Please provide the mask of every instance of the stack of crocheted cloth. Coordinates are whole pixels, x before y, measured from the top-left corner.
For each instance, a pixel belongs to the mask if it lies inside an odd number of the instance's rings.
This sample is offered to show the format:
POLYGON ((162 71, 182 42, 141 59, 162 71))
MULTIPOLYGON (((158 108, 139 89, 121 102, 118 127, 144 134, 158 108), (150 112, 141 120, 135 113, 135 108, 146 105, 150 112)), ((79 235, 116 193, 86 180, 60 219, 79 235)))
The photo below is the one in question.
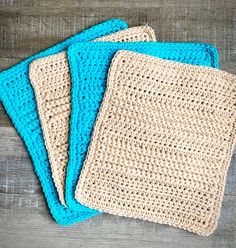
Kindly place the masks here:
POLYGON ((154 30, 147 26, 129 28, 123 20, 114 19, 94 26, 52 47, 29 58, 9 69, 0 73, 0 99, 27 148, 40 181, 51 213, 58 224, 67 225, 82 221, 103 212, 166 224, 184 229, 202 235, 210 235, 216 228, 222 202, 227 171, 236 137, 236 76, 229 74, 218 69, 218 54, 216 48, 209 44, 199 43, 186 43, 156 42, 154 30))
POLYGON ((209 235, 216 227, 222 199, 226 175, 236 134, 236 76, 211 68, 190 65, 159 59, 149 56, 128 51, 120 51, 115 56, 110 67, 107 88, 97 119, 88 153, 76 191, 76 197, 78 201, 92 208, 119 215, 137 218, 176 226, 203 235, 209 235))
MULTIPOLYGON (((60 201, 65 205, 66 205, 64 197, 65 177, 68 158, 68 145, 69 129, 70 105, 71 98, 70 94, 71 90, 70 72, 66 54, 66 52, 62 52, 57 54, 36 60, 30 65, 30 79, 34 89, 37 102, 37 107, 39 114, 45 142, 48 154, 54 182, 58 192, 60 201)), ((120 31, 113 34, 96 39, 95 41, 120 41, 118 42, 127 41, 155 41, 155 37, 154 30, 147 26, 141 26, 139 27, 135 27, 120 31)))
POLYGON ((70 46, 68 50, 68 58, 70 66, 70 70, 72 79, 72 108, 70 124, 69 159, 66 177, 66 203, 72 208, 78 208, 80 205, 74 196, 76 186, 83 164, 87 151, 91 136, 92 131, 103 96, 106 86, 107 73, 112 59, 116 52, 121 49, 136 51, 162 58, 169 59, 192 64, 216 67, 218 66, 218 58, 216 49, 212 46, 207 44, 191 43, 167 43, 163 42, 135 43, 119 43, 97 42, 95 43, 80 43, 70 46))

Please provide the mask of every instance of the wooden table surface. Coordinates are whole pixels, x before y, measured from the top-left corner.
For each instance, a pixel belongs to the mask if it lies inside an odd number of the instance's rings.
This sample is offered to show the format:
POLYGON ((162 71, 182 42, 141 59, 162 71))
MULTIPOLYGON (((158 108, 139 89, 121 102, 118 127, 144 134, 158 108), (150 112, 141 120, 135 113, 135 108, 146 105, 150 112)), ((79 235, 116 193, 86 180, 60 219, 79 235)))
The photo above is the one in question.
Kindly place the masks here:
MULTIPOLYGON (((236 152, 234 151, 229 170, 218 228, 211 237, 203 237, 172 227, 132 219, 113 216, 105 214, 68 227, 61 227, 54 222, 49 213, 37 178, 34 172, 30 158, 19 136, 13 127, 1 104, 0 107, 0 248, 22 247, 98 247, 165 247, 203 247, 236 247, 236 152)), ((127 21, 130 26, 145 24, 150 24, 155 30, 158 41, 195 41, 212 43, 219 49, 220 59, 220 67, 229 72, 236 74, 236 0, 230 0, 135 0, 108 1, 88 0, 75 1, 71 0, 0 0, 0 70, 6 69, 25 58, 64 39, 65 38, 90 26, 110 18, 121 18, 127 21)))

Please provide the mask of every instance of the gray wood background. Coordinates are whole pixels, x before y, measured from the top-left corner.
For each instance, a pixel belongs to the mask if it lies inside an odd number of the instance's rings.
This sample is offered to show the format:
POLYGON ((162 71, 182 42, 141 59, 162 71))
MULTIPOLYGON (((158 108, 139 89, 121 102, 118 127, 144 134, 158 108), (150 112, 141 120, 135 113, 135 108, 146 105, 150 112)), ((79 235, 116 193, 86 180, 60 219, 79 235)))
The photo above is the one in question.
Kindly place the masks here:
MULTIPOLYGON (((7 116, 2 106, 0 104, 0 248, 23 247, 124 247, 161 247, 165 248, 174 247, 223 247, 236 248, 236 152, 234 152, 229 170, 221 214, 217 230, 209 237, 203 237, 181 230, 164 225, 160 225, 147 222, 107 215, 96 217, 70 227, 62 227, 56 224, 52 219, 45 204, 38 180, 34 173, 31 161, 23 144, 7 116)), ((5 69, 15 64, 24 58, 52 45, 73 34, 101 21, 115 17, 124 19, 131 25, 149 24, 155 29, 158 41, 201 41, 215 44, 219 50, 221 68, 236 75, 236 0, 230 0, 129 0, 114 1, 84 0, 0 0, 0 70, 5 69)))

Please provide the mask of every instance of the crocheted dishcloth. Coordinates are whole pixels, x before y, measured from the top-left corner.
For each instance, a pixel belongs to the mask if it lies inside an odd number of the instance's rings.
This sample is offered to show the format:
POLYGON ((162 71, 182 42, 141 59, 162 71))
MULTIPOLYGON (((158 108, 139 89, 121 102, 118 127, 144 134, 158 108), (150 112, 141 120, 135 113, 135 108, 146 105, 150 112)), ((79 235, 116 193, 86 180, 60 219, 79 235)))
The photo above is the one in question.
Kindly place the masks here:
POLYGON ((76 197, 81 203, 93 208, 113 214, 163 223, 182 228, 203 235, 210 235, 216 227, 223 195, 226 176, 236 135, 236 76, 216 69, 178 63, 128 51, 119 51, 112 62, 109 73, 107 90, 98 115, 87 157, 85 161, 76 192, 76 197))
POLYGON ((113 19, 97 25, 82 32, 46 50, 28 58, 15 66, 7 70, 0 73, 0 98, 15 127, 22 138, 32 159, 34 168, 39 178, 50 210, 52 215, 59 224, 68 225, 78 221, 94 216, 96 214, 85 207, 78 208, 76 211, 66 208, 60 203, 56 189, 52 179, 51 171, 44 142, 39 119, 37 112, 36 103, 34 93, 29 80, 29 65, 34 59, 46 56, 63 51, 70 45, 75 42, 96 39, 97 37, 128 28, 127 25, 124 21, 113 19))
MULTIPOLYGON (((53 177, 61 203, 65 206, 64 192, 65 172, 68 159, 68 147, 69 127, 70 105, 70 99, 71 85, 69 67, 67 59, 66 52, 61 52, 61 53, 36 60, 31 63, 30 68, 30 79, 34 89, 37 102, 37 106, 43 132, 45 143, 47 150, 53 177)), ((95 41, 155 41, 155 34, 153 29, 147 26, 141 26, 139 27, 134 27, 106 36, 96 39, 95 41)))
POLYGON ((66 203, 72 208, 76 208, 80 206, 74 197, 75 189, 91 136, 91 134, 100 104, 102 100, 106 82, 107 72, 111 61, 116 51, 122 49, 131 50, 159 57, 198 65, 202 65, 216 67, 218 66, 218 57, 216 49, 212 46, 208 44, 186 43, 143 42, 137 43, 117 43, 98 42, 94 43, 81 43, 69 47, 68 52, 68 57, 72 80, 72 100, 70 124, 69 153, 69 158, 66 177, 66 203))

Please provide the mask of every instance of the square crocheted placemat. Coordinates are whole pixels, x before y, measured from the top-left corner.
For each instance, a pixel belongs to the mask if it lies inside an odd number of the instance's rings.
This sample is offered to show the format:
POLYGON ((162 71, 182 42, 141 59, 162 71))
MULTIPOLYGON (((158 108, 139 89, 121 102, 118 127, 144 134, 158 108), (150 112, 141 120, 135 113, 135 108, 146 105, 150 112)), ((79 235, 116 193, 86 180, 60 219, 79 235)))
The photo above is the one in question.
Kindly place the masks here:
MULTIPOLYGON (((67 59, 66 52, 63 52, 53 55, 33 61, 30 66, 30 79, 34 89, 37 102, 37 107, 39 114, 42 129, 52 172, 52 176, 58 192, 60 201, 64 205, 66 205, 64 197, 64 193, 66 168, 68 160, 68 149, 69 127, 69 120, 71 109, 70 99, 71 97, 71 84, 69 67, 67 59)), ((125 41, 129 42, 136 41, 155 41, 155 34, 153 28, 146 26, 141 26, 139 27, 134 27, 123 30, 113 34, 96 39, 95 41, 115 41, 120 42, 125 41)))
POLYGON ((41 183, 42 189, 44 193, 51 213, 54 218, 59 224, 68 225, 86 219, 95 215, 95 212, 86 207, 82 206, 76 210, 73 210, 65 207, 60 203, 57 192, 52 177, 50 165, 48 159, 47 152, 44 143, 43 136, 38 115, 35 96, 29 78, 29 64, 35 59, 47 56, 66 50, 68 46, 76 42, 93 40, 99 37, 113 33, 127 28, 127 24, 123 20, 113 19, 94 26, 76 35, 75 35, 56 45, 28 58, 15 66, 0 73, 0 99, 19 134, 23 140, 30 155, 33 163, 34 169, 41 183))
POLYGON ((109 213, 167 224, 194 232, 201 235, 208 235, 212 233, 217 225, 223 195, 226 176, 236 135, 236 76, 216 69, 190 65, 159 59, 149 56, 128 51, 119 51, 114 58, 109 73, 107 90, 100 109, 87 155, 76 191, 76 197, 81 203, 93 208, 109 213))
POLYGON ((106 86, 107 73, 112 59, 117 51, 123 49, 135 51, 151 55, 162 58, 198 65, 202 65, 214 67, 218 67, 218 57, 217 50, 212 46, 208 44, 196 43, 177 43, 155 42, 124 43, 108 42, 88 42, 72 45, 68 50, 68 55, 72 84, 72 90, 71 107, 72 109, 70 121, 69 154, 69 158, 66 175, 66 203, 72 208, 76 208, 80 206, 74 197, 76 186, 87 151, 91 136, 92 131, 103 96, 106 86))

